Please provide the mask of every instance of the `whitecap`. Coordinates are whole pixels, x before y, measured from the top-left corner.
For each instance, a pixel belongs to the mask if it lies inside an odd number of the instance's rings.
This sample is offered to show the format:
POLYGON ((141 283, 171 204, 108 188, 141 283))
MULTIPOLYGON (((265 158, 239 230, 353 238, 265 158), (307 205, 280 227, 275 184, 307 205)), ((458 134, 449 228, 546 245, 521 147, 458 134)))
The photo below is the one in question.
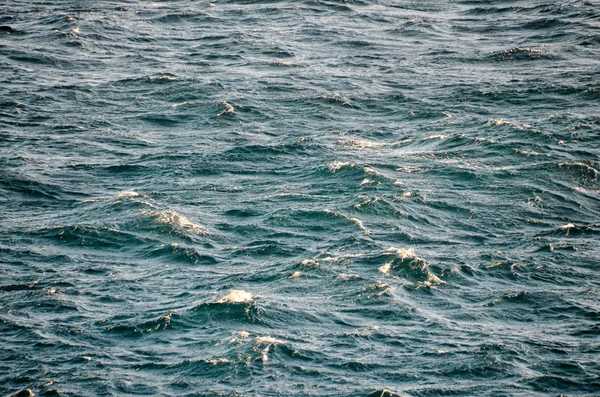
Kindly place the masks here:
POLYGON ((267 344, 267 345, 261 352, 260 360, 264 362, 268 362, 268 355, 267 355, 272 345, 280 344, 284 342, 282 341, 277 339, 269 336, 265 336, 264 337, 260 337, 254 338, 258 345, 255 347, 255 351, 260 345, 267 344))
POLYGON ((391 269, 392 262, 389 262, 384 265, 380 267, 379 266, 379 271, 384 274, 388 274, 391 269))
POLYGON ((524 123, 519 123, 504 119, 492 119, 486 124, 489 126, 502 126, 507 125, 514 128, 521 130, 527 130, 531 131, 535 133, 539 133, 541 131, 540 130, 531 125, 524 123))
POLYGON ((341 274, 337 274, 337 278, 341 279, 342 280, 347 281, 351 279, 360 279, 360 276, 356 274, 352 274, 340 273, 341 274))
POLYGON ((448 138, 448 135, 445 135, 440 134, 436 135, 431 135, 423 139, 426 140, 440 139, 440 140, 448 138))
POLYGON ((280 340, 272 337, 270 336, 265 336, 261 337, 256 337, 255 340, 258 344, 280 344, 284 342, 280 340))
POLYGON ((230 290, 227 295, 217 302, 220 303, 239 303, 250 302, 255 298, 251 294, 245 291, 241 290, 230 290))
POLYGON ((357 147, 363 148, 367 148, 380 147, 385 145, 384 143, 380 143, 376 142, 360 140, 341 140, 337 142, 341 145, 357 147))
POLYGON ((386 252, 387 252, 395 254, 397 256, 401 259, 407 259, 416 258, 415 252, 413 248, 408 249, 391 247, 386 250, 386 252))
POLYGON ((532 151, 526 151, 515 148, 512 150, 516 153, 524 155, 529 157, 532 156, 540 156, 543 154, 538 152, 532 151))
POLYGON ((136 197, 140 195, 136 192, 134 191, 124 191, 119 193, 115 196, 118 198, 129 197, 136 197))
POLYGON ((355 204, 354 207, 358 209, 365 205, 373 204, 379 201, 379 197, 376 197, 372 199, 367 197, 365 200, 360 203, 355 204))
POLYGON ((217 117, 220 117, 227 114, 233 114, 234 112, 234 108, 230 104, 225 101, 222 101, 224 102, 220 102, 225 106, 225 109, 219 113, 218 112, 217 117))
POLYGON ((156 216, 156 221, 159 223, 167 224, 182 228, 196 234, 207 234, 207 231, 200 225, 190 221, 189 219, 182 215, 174 211, 169 209, 170 210, 158 211, 143 211, 142 214, 145 215, 156 216))
POLYGON ((437 276, 432 273, 428 272, 428 276, 427 281, 428 282, 432 284, 446 284, 446 282, 442 280, 437 276))
POLYGON ((211 359, 205 360, 205 362, 210 364, 215 365, 228 363, 232 362, 230 360, 223 358, 220 358, 216 359, 211 359))
POLYGON ((573 224, 570 223, 562 226, 560 226, 561 231, 562 230, 566 230, 577 227, 573 224))
POLYGON ((368 167, 364 167, 363 170, 365 173, 376 176, 380 176, 381 174, 379 172, 372 168, 368 167))
POLYGON ((338 162, 333 162, 329 164, 328 169, 333 173, 341 169, 346 167, 351 168, 355 167, 356 165, 355 163, 347 162, 342 162, 336 161, 338 162))
POLYGON ((303 266, 311 266, 318 267, 319 265, 319 264, 316 260, 312 259, 306 259, 301 262, 302 267, 303 266))

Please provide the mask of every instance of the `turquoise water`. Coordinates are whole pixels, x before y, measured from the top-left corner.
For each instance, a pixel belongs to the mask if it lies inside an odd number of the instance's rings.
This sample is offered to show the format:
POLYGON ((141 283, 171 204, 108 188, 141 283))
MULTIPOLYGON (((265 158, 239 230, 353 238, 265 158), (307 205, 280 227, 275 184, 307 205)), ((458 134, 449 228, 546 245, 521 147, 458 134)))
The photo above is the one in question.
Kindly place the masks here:
POLYGON ((596 1, 259 1, 7 1, 0 3, 0 395, 95 396, 600 396, 600 185, 598 181, 600 145, 600 4, 596 1))

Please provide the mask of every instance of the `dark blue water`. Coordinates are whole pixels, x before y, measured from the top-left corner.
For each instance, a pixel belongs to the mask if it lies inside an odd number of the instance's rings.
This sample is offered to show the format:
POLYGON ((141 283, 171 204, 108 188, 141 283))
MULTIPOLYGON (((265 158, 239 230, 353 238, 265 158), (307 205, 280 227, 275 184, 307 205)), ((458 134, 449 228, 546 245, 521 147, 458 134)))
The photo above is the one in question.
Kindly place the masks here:
POLYGON ((7 1, 0 2, 0 395, 95 396, 600 396, 600 3, 596 1, 359 1, 75 1, 7 1))

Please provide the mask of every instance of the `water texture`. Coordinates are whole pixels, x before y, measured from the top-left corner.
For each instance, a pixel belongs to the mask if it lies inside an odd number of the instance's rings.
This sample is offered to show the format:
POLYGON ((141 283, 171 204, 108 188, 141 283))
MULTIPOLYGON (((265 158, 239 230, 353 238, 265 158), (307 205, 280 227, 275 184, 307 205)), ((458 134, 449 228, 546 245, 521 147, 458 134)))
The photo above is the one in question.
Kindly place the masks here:
POLYGON ((159 1, 7 1, 0 2, 0 395, 95 396, 600 396, 600 163, 600 3, 596 1, 271 0, 159 1))

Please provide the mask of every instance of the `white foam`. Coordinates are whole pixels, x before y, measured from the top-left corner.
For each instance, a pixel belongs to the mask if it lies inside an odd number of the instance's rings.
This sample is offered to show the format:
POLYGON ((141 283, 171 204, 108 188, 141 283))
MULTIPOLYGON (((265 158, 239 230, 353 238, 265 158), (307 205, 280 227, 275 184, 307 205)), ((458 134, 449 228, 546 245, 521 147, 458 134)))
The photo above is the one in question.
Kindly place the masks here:
POLYGON ((319 265, 319 264, 316 260, 312 259, 306 259, 301 262, 302 267, 303 266, 311 266, 318 267, 319 265))
POLYGON ((560 227, 561 230, 566 230, 577 227, 575 225, 570 223, 571 224, 568 224, 561 226, 560 227))
POLYGON ((368 167, 364 167, 363 170, 366 173, 370 175, 378 176, 382 175, 379 172, 372 168, 368 167))
POLYGON ((349 167, 352 168, 356 166, 356 164, 349 162, 342 162, 336 161, 338 162, 334 162, 330 163, 328 167, 330 171, 334 173, 339 170, 345 167, 349 167))
POLYGON ((492 119, 494 120, 490 120, 488 124, 491 125, 500 126, 511 123, 505 119, 492 119))
POLYGON ((384 274, 388 274, 391 269, 392 262, 389 262, 384 265, 380 267, 379 266, 379 271, 384 274))
POLYGON ((363 202, 355 204, 354 207, 358 209, 359 207, 360 209, 363 205, 367 205, 377 203, 375 202, 379 201, 379 197, 376 197, 372 199, 370 198, 366 198, 363 202))
POLYGON ((380 147, 385 145, 384 143, 380 143, 376 142, 361 140, 339 140, 338 143, 345 146, 350 146, 363 148, 367 148, 380 147))
POLYGON ((414 249, 412 248, 408 249, 391 247, 386 250, 386 252, 393 253, 401 259, 407 259, 416 258, 414 249))
POLYGON ((446 284, 446 282, 442 280, 438 277, 435 275, 431 273, 428 273, 428 277, 427 281, 432 284, 446 284))
POLYGON ((369 287, 368 286, 368 290, 375 291, 380 290, 380 291, 373 294, 369 295, 369 298, 375 297, 379 297, 391 291, 391 287, 389 284, 383 283, 376 283, 376 284, 369 287))
POLYGON ((209 359, 204 362, 206 362, 213 365, 221 364, 226 363, 230 363, 231 361, 227 359, 223 358, 218 358, 220 359, 209 359))
POLYGON ((272 337, 270 336, 265 336, 261 337, 256 337, 255 340, 258 344, 280 344, 284 342, 280 340, 272 337))
POLYGON ((129 197, 136 197, 140 194, 134 191, 124 191, 119 193, 115 196, 118 198, 129 197))
POLYGON ((540 131, 539 129, 535 128, 535 127, 525 123, 519 123, 511 121, 504 119, 493 119, 488 122, 487 126, 502 126, 507 125, 520 130, 527 130, 531 131, 535 133, 539 133, 540 131))
POLYGON ((423 139, 426 140, 440 139, 440 140, 448 138, 448 135, 445 135, 440 134, 436 135, 431 135, 423 139))
POLYGON ((264 362, 267 362, 268 360, 268 355, 267 355, 271 346, 272 345, 268 345, 261 351, 261 355, 260 359, 264 362))
POLYGON ((227 295, 217 302, 220 303, 239 303, 250 302, 255 298, 251 294, 246 292, 242 290, 230 290, 227 295))
POLYGON ((532 156, 540 156, 543 154, 538 152, 532 151, 526 151, 515 148, 512 150, 516 153, 524 155, 529 157, 532 156))
POLYGON ((222 103, 225 107, 225 109, 216 115, 219 117, 228 114, 233 114, 234 112, 234 108, 228 103, 224 101, 222 103))
POLYGON ((360 277, 359 275, 355 274, 349 274, 341 273, 337 275, 337 277, 345 281, 352 279, 359 279, 360 277))
POLYGON ((277 339, 269 336, 266 336, 262 337, 258 337, 254 339, 257 343, 257 347, 263 344, 267 344, 267 346, 261 351, 261 355, 260 359, 264 362, 268 362, 268 355, 267 355, 272 345, 276 344, 280 344, 284 342, 282 341, 277 339))
POLYGON ((326 262, 335 262, 343 259, 352 258, 360 258, 365 256, 365 254, 363 253, 359 253, 357 254, 347 254, 336 256, 329 256, 322 259, 321 260, 321 261, 326 262))
POLYGON ((158 211, 147 211, 141 212, 145 215, 152 215, 157 216, 156 221, 164 224, 168 224, 185 229, 193 233, 198 234, 207 234, 207 231, 200 225, 192 222, 184 216, 174 211, 169 209, 170 210, 158 211))

